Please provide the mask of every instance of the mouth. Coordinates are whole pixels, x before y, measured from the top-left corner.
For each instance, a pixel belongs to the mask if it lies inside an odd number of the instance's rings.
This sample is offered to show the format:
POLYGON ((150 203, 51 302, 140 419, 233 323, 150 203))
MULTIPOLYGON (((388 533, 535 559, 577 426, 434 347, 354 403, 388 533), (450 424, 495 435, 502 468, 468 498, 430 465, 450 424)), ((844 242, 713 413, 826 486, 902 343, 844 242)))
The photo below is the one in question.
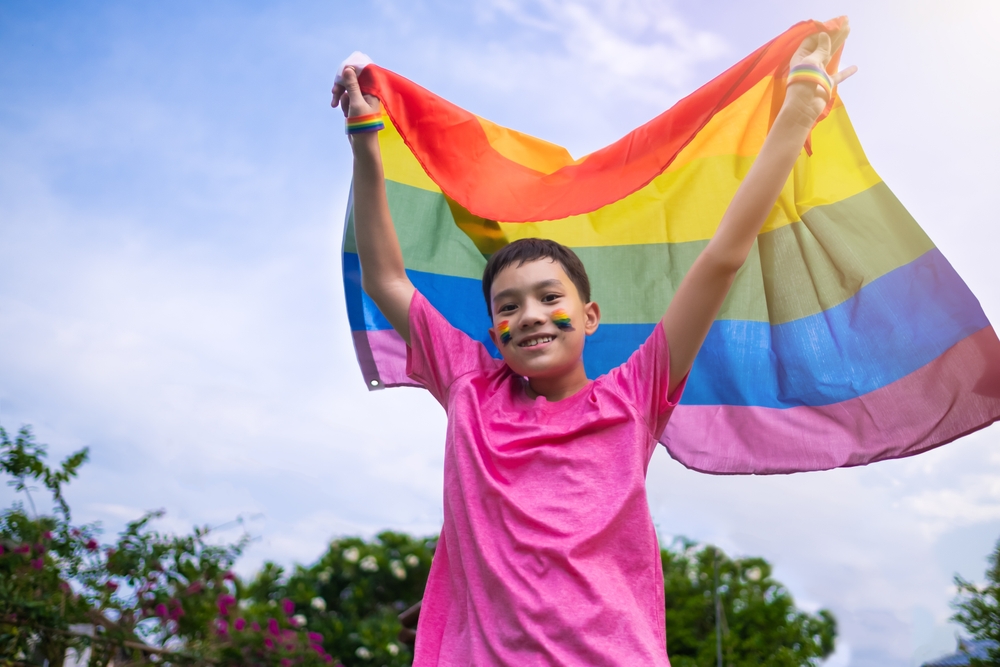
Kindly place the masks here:
POLYGON ((546 334, 547 335, 534 335, 519 342, 518 347, 526 349, 536 348, 549 343, 555 340, 555 336, 546 334))

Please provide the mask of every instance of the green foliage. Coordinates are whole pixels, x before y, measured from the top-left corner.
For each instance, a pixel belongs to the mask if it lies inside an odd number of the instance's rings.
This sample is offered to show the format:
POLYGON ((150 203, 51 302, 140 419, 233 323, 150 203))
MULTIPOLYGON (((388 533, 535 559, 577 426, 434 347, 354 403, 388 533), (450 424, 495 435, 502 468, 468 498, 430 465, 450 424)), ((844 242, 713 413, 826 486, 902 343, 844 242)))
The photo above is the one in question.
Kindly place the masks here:
MULTIPOLYGON (((54 469, 47 467, 45 447, 34 442, 30 430, 23 428, 12 442, 0 428, 0 471, 11 478, 10 485, 27 496, 31 511, 18 502, 0 515, 0 665, 59 663, 68 648, 91 648, 91 666, 100 667, 112 661, 147 660, 154 654, 161 665, 207 664, 287 667, 341 664, 347 667, 404 667, 412 662, 411 649, 397 641, 399 613, 421 599, 437 541, 385 531, 373 540, 344 538, 333 541, 316 563, 286 571, 268 562, 246 582, 231 571, 249 541, 247 536, 223 545, 209 528, 198 528, 188 535, 164 535, 151 527, 162 512, 152 512, 129 524, 112 545, 101 545, 98 526, 73 526, 62 490, 86 460, 87 450, 76 452, 54 469), (42 485, 52 500, 53 515, 36 515, 31 485, 42 485), (97 636, 90 638, 69 633, 71 624, 94 623, 97 636)), ((731 560, 715 549, 683 541, 677 549, 663 549, 668 647, 674 667, 716 664, 715 577, 723 614, 723 656, 726 667, 761 665, 777 667, 807 666, 832 653, 837 624, 826 610, 811 615, 796 609, 789 593, 772 578, 769 563, 757 558, 731 560)), ((961 618, 980 619, 980 608, 997 614, 997 554, 993 555, 993 587, 963 603, 961 618)))
POLYGON ((308 633, 294 616, 294 604, 286 599, 279 605, 258 601, 230 570, 249 540, 246 536, 235 543, 219 546, 209 542, 210 530, 202 527, 185 536, 165 535, 150 529, 150 522, 163 514, 155 511, 129 524, 112 546, 101 546, 97 526, 73 526, 61 489, 86 459, 86 449, 71 455, 57 470, 47 467, 45 447, 35 443, 29 429, 22 428, 15 442, 0 428, 0 471, 14 478, 10 485, 30 496, 33 483, 42 482, 56 508, 53 516, 36 516, 33 499, 31 515, 17 502, 0 517, 0 665, 60 663, 68 648, 91 648, 90 664, 98 667, 116 659, 138 659, 158 654, 160 664, 274 665, 307 667, 332 663, 318 634, 308 633), (94 624, 95 638, 71 634, 71 624, 94 624))
POLYGON ((746 666, 793 667, 815 664, 833 652, 836 633, 836 623, 831 613, 822 609, 814 616, 797 609, 791 596, 785 588, 771 577, 771 566, 761 558, 730 559, 717 549, 682 541, 677 550, 664 549, 661 553, 665 584, 666 616, 668 651, 673 667, 692 667, 717 664, 716 616, 716 575, 718 582, 718 597, 721 604, 722 655, 725 666, 740 667, 746 666))
POLYGON ((398 614, 421 599, 429 570, 435 543, 434 539, 416 539, 399 533, 383 532, 372 542, 350 537, 333 541, 324 555, 310 567, 297 567, 284 582, 280 568, 268 563, 250 586, 255 600, 262 601, 284 597, 294 601, 296 613, 306 618, 305 628, 322 635, 324 648, 347 667, 358 665, 386 665, 392 667, 409 665, 412 659, 410 648, 396 641, 400 626, 398 614))
POLYGON ((989 564, 985 573, 986 583, 980 587, 956 575, 955 579, 958 595, 952 605, 958 610, 952 619, 964 627, 977 640, 991 640, 996 643, 988 649, 987 659, 972 658, 969 663, 971 667, 986 667, 1000 664, 1000 540, 989 558, 989 564))

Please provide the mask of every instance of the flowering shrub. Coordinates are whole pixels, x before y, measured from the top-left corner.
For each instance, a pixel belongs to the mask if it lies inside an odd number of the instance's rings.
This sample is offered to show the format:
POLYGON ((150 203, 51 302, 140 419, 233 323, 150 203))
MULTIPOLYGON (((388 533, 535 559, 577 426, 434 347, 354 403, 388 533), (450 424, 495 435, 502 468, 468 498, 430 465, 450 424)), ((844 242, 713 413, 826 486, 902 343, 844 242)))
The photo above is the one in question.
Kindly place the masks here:
MULTIPOLYGON (((209 542, 210 531, 202 527, 185 536, 163 535, 150 527, 162 513, 152 512, 129 524, 113 545, 102 544, 97 526, 74 526, 61 490, 87 459, 86 449, 71 455, 54 470, 45 464, 45 450, 24 427, 13 442, 0 427, 0 469, 30 504, 16 503, 0 515, 0 666, 59 664, 68 649, 90 649, 92 667, 156 657, 157 664, 280 667, 334 665, 346 667, 403 667, 412 663, 411 649, 397 640, 400 613, 422 598, 436 541, 387 531, 368 541, 353 537, 334 540, 315 564, 295 567, 289 572, 270 562, 246 582, 231 571, 249 538, 221 546, 209 542), (40 483, 52 497, 52 513, 38 515, 30 492, 40 483), (87 623, 96 627, 93 638, 72 633, 71 624, 87 623)), ((771 566, 760 558, 730 559, 713 548, 682 541, 679 549, 662 549, 669 654, 674 667, 714 664, 717 658, 716 627, 720 632, 725 665, 812 666, 832 652, 837 624, 825 609, 812 616, 796 608, 788 591, 771 577, 771 566)))

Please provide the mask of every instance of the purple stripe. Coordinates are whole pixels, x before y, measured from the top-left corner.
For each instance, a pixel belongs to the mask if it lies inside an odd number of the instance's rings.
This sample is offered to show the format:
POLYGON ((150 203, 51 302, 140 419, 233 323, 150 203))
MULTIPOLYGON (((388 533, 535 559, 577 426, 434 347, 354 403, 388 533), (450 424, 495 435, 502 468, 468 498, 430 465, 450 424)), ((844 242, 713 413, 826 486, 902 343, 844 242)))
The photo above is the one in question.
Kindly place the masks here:
POLYGON ((862 465, 875 461, 913 455, 948 442, 1000 419, 1000 343, 992 327, 986 327, 957 343, 938 358, 897 381, 856 398, 825 406, 803 406, 785 409, 724 405, 678 405, 661 440, 673 457, 687 467, 704 472, 724 474, 774 474, 862 465))

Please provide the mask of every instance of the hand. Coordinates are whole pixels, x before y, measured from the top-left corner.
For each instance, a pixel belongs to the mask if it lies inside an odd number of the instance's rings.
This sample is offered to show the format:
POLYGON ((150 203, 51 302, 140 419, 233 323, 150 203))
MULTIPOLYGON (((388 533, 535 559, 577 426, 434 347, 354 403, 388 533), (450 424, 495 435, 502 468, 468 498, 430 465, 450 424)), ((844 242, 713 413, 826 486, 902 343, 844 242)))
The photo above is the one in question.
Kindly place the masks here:
MULTIPOLYGON (((820 66, 825 70, 832 57, 847 38, 850 28, 845 19, 843 26, 834 33, 821 32, 809 36, 800 45, 790 61, 789 68, 806 63, 820 66)), ((797 82, 789 85, 786 95, 785 106, 791 105, 809 121, 814 122, 825 108, 829 100, 826 89, 819 85, 814 85, 807 82, 797 82)), ((857 67, 851 66, 831 76, 835 86, 857 72, 857 67)))
POLYGON ((343 71, 341 78, 334 86, 332 90, 333 98, 331 104, 332 108, 341 107, 345 117, 351 117, 370 114, 380 111, 380 101, 376 97, 369 95, 363 95, 360 89, 355 68, 351 66, 346 66, 343 71))

